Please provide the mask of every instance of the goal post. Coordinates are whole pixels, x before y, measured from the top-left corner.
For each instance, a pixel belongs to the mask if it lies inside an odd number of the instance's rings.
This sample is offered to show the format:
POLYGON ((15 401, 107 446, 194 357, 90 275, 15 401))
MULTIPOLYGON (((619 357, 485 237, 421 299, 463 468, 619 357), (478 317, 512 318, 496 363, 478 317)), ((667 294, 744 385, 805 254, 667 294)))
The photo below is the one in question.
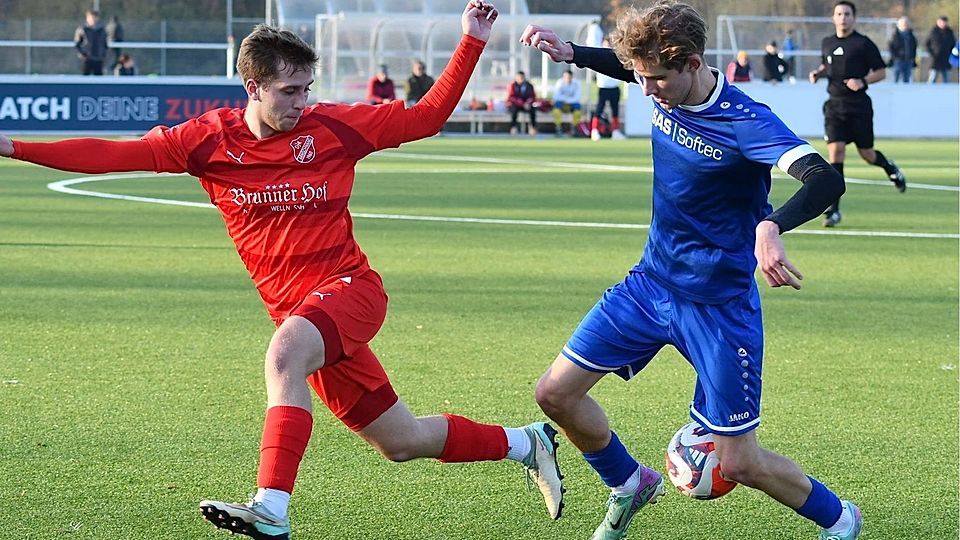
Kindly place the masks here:
MULTIPOLYGON (((714 50, 716 68, 722 69, 734 59, 738 51, 745 50, 751 57, 760 58, 765 52, 765 45, 775 40, 786 60, 792 55, 795 62, 795 73, 797 77, 803 78, 820 64, 821 56, 820 46, 823 38, 836 32, 831 17, 768 16, 719 15, 716 20, 716 41, 714 50), (795 50, 788 52, 783 50, 783 42, 788 30, 792 32, 795 50)), ((897 18, 857 17, 855 30, 869 37, 878 47, 883 55, 887 55, 886 45, 896 24, 897 18)))

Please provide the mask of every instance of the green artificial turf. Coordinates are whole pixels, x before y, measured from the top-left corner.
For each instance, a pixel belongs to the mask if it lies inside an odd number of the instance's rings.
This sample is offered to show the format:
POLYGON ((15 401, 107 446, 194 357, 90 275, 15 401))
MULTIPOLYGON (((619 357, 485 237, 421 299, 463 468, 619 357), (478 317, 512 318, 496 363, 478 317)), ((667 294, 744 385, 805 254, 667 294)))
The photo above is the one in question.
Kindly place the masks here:
MULTIPOLYGON (((273 328, 215 210, 69 195, 48 190, 47 183, 82 176, 0 159, 0 539, 226 539, 200 518, 196 505, 201 498, 244 500, 253 490, 265 400, 261 361, 273 328)), ((648 225, 651 189, 649 140, 613 141, 439 138, 370 156, 360 164, 353 201, 356 234, 392 298, 386 324, 373 344, 401 397, 416 414, 457 413, 487 422, 517 426, 544 419, 533 398, 535 383, 592 303, 639 259, 646 237, 646 229, 564 226, 554 222, 648 225), (542 223, 418 221, 421 216, 552 222, 542 223), (411 219, 364 217, 377 214, 403 215, 411 219)), ((880 141, 876 146, 902 166, 912 186, 899 195, 877 169, 861 162, 850 147, 846 176, 877 183, 849 183, 841 226, 829 232, 813 221, 785 237, 788 255, 805 276, 802 291, 761 287, 766 331, 762 425, 757 432, 762 445, 793 458, 810 474, 861 506, 866 520, 864 539, 958 538, 958 141, 880 141)), ((381 458, 317 404, 315 427, 290 508, 295 539, 567 539, 588 537, 603 515, 606 489, 568 442, 562 441, 560 457, 568 489, 563 520, 551 523, 535 490, 528 493, 521 468, 512 462, 446 466, 429 460, 396 465, 381 458)), ((673 491, 633 521, 631 539, 814 539, 818 528, 759 492, 741 487, 717 501, 697 502, 673 491)), ((673 349, 667 349, 630 383, 609 376, 592 391, 637 459, 662 471, 665 443, 687 420, 695 373, 673 349)), ((207 199, 195 179, 144 174, 140 177, 73 185, 79 190, 206 203, 207 199)), ((800 185, 777 173, 771 198, 778 205, 800 185)))

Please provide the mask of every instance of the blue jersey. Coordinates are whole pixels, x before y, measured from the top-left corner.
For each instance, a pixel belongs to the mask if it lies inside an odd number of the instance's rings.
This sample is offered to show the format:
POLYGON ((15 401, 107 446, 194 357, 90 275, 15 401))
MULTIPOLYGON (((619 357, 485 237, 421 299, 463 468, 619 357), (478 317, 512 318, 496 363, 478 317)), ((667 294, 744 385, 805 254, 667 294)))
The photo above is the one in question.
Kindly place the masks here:
POLYGON ((706 103, 694 106, 678 106, 669 112, 654 101, 652 137, 654 175, 652 223, 644 253, 636 268, 646 273, 675 294, 699 303, 721 303, 753 287, 756 262, 754 251, 756 225, 773 210, 768 201, 772 165, 776 164, 785 172, 796 159, 816 151, 791 131, 767 106, 754 101, 738 89, 729 85, 719 72, 712 70, 719 81, 706 103))

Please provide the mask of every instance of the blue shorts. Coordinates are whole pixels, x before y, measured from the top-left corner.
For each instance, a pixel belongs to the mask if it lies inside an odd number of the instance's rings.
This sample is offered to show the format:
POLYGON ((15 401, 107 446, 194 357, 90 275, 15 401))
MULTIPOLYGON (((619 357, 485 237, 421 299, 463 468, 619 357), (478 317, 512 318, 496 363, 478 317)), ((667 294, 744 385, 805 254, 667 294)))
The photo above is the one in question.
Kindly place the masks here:
POLYGON ((563 102, 559 101, 554 104, 555 108, 563 112, 579 111, 582 107, 580 103, 563 102))
POLYGON ((759 293, 755 283, 748 291, 721 304, 702 304, 679 297, 639 270, 632 270, 622 282, 607 290, 578 326, 561 353, 584 370, 600 373, 614 372, 626 381, 642 370, 664 345, 673 345, 694 368, 697 375, 695 392, 690 407, 690 416, 713 433, 731 436, 746 433, 756 428, 760 421, 761 376, 763 351, 763 331, 759 293))

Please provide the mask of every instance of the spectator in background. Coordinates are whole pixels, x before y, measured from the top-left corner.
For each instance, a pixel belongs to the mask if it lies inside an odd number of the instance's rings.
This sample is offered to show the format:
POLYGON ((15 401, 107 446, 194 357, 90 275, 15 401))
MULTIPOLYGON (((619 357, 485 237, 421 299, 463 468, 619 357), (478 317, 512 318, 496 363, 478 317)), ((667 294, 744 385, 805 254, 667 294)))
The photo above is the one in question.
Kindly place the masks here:
POLYGON ((563 72, 562 76, 555 85, 554 94, 553 112, 556 130, 555 133, 557 137, 562 136, 563 132, 562 127, 562 121, 563 113, 568 112, 572 114, 571 136, 575 132, 576 128, 580 121, 581 115, 581 107, 582 94, 580 81, 573 78, 573 73, 569 68, 563 72))
POLYGON ((405 87, 406 101, 407 105, 411 106, 417 103, 427 92, 431 88, 434 83, 434 79, 425 73, 425 65, 422 61, 418 60, 413 63, 411 76, 407 79, 405 87))
POLYGON ((912 30, 908 17, 902 16, 898 20, 894 31, 888 44, 890 57, 888 67, 892 67, 894 71, 894 82, 902 82, 907 83, 911 82, 913 70, 916 66, 917 41, 912 30))
MULTIPOLYGON (((591 123, 591 140, 596 141, 601 140, 600 125, 600 120, 608 103, 610 105, 611 113, 610 131, 612 139, 625 139, 624 135, 620 129, 619 114, 620 108, 619 104, 621 93, 621 80, 596 72, 596 78, 598 89, 598 102, 591 123)), ((602 41, 602 48, 610 48, 610 42, 605 37, 602 41)))
POLYGON ((103 64, 108 48, 107 33, 100 21, 100 13, 96 10, 91 9, 86 11, 85 22, 76 29, 74 39, 75 47, 81 60, 82 74, 99 76, 103 75, 103 64))
POLYGON ((367 102, 370 104, 387 104, 396 100, 394 82, 388 76, 388 67, 383 63, 379 68, 377 74, 368 81, 367 90, 367 102))
POLYGON ((727 65, 726 77, 729 82, 749 82, 752 77, 752 69, 749 61, 749 57, 746 51, 742 50, 737 53, 736 60, 727 65))
POLYGON ((935 27, 931 31, 925 43, 926 49, 931 58, 931 67, 929 72, 928 83, 935 83, 938 75, 944 83, 949 82, 950 76, 950 64, 949 59, 951 50, 957 41, 957 39, 952 29, 948 24, 948 16, 942 16, 937 19, 935 27))
POLYGON ((106 26, 106 31, 108 39, 108 46, 112 49, 114 59, 111 68, 114 72, 116 68, 121 62, 121 50, 118 46, 119 42, 124 41, 124 31, 123 27, 119 21, 118 16, 114 15, 110 19, 106 26))
POLYGON ((794 34, 792 29, 787 29, 782 46, 782 57, 788 63, 787 72, 790 83, 795 83, 796 67, 796 57, 795 52, 798 47, 794 39, 794 34))
POLYGON ((534 87, 525 77, 525 72, 518 71, 515 77, 515 81, 508 87, 507 102, 508 109, 511 115, 510 134, 515 135, 519 133, 519 127, 518 116, 520 111, 524 111, 528 113, 530 118, 530 124, 528 130, 529 135, 537 135, 536 122, 536 108, 534 104, 536 100, 536 95, 534 87))
POLYGON ((776 41, 772 41, 764 47, 766 52, 763 59, 764 74, 763 81, 768 82, 781 82, 788 71, 789 65, 779 54, 776 41))
POLYGON ((125 53, 120 55, 118 62, 115 66, 113 72, 117 76, 131 76, 138 75, 138 70, 134 60, 131 55, 125 53))

